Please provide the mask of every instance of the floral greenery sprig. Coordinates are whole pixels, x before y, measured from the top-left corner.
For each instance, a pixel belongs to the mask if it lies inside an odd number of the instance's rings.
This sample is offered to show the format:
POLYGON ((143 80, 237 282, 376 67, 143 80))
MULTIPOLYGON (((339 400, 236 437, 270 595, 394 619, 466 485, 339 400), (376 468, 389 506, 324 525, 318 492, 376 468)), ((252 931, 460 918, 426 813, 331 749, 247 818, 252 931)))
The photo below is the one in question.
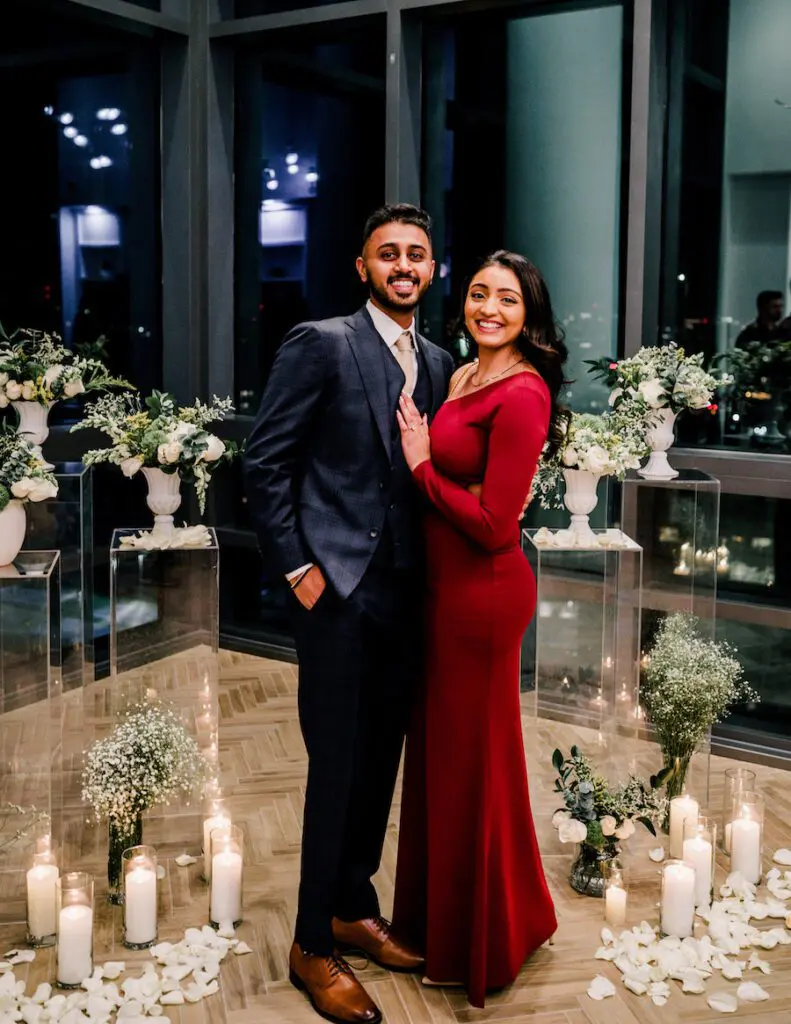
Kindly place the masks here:
POLYGON ((26 807, 9 802, 0 805, 0 852, 4 851, 21 840, 26 839, 34 829, 49 827, 50 817, 47 812, 39 810, 33 805, 26 807), (6 826, 10 823, 14 823, 11 831, 6 832, 6 826))
POLYGON ((19 400, 39 402, 44 405, 85 392, 132 387, 126 380, 111 376, 103 362, 98 359, 81 357, 62 345, 59 335, 22 328, 8 337, 0 324, 0 408, 5 408, 10 402, 19 400))
POLYGON ((617 361, 607 358, 586 361, 591 373, 611 388, 610 403, 616 413, 631 405, 650 425, 659 410, 668 408, 676 413, 686 409, 700 410, 710 408, 715 390, 730 383, 732 379, 727 375, 718 378, 703 368, 703 353, 687 355, 683 348, 672 342, 663 346, 643 347, 634 356, 617 361))
POLYGON ((670 796, 674 793, 673 778, 677 776, 680 786, 695 748, 707 735, 712 726, 728 716, 733 705, 741 701, 756 702, 761 698, 743 678, 743 669, 732 646, 726 642, 707 639, 700 634, 699 619, 685 613, 673 613, 661 622, 647 658, 639 698, 647 719, 656 732, 666 766, 672 774, 667 779, 670 796))
POLYGON ((775 389, 785 386, 791 374, 791 340, 773 340, 766 342, 756 340, 747 343, 744 348, 735 348, 717 355, 713 359, 714 364, 723 363, 730 373, 734 391, 740 396, 747 390, 775 389))
POLYGON ((160 701, 134 703, 126 712, 122 720, 106 738, 95 742, 88 751, 82 778, 82 799, 91 805, 97 821, 105 820, 123 832, 131 831, 139 814, 157 804, 167 803, 181 793, 188 798, 201 788, 208 777, 209 767, 198 746, 173 707, 160 701))
POLYGON ((583 843, 598 850, 615 847, 618 840, 628 839, 635 831, 635 822, 642 824, 652 835, 656 835, 655 824, 664 816, 666 800, 659 790, 666 778, 665 770, 647 780, 631 773, 626 781, 612 788, 605 777, 597 773, 590 758, 573 745, 569 758, 556 748, 551 760, 558 774, 554 791, 562 795, 565 805, 553 815, 552 824, 558 831, 561 842, 583 843))
POLYGON ((143 468, 157 468, 169 474, 178 473, 181 479, 195 488, 202 514, 205 510, 206 495, 211 477, 221 463, 231 461, 241 450, 235 442, 225 442, 205 429, 207 424, 224 418, 234 408, 230 399, 221 399, 215 396, 209 406, 196 400, 192 406, 178 407, 175 398, 169 394, 155 391, 142 404, 137 396, 129 394, 104 396, 91 407, 81 421, 72 427, 72 431, 94 427, 106 434, 112 442, 109 447, 90 451, 83 456, 84 464, 109 463, 119 466, 126 477, 132 477, 143 468))
POLYGON ((564 469, 574 469, 592 472, 601 475, 612 475, 622 480, 627 470, 639 468, 641 458, 649 454, 649 448, 645 438, 644 425, 637 418, 607 413, 601 415, 573 413, 567 423, 563 442, 553 456, 540 462, 533 481, 532 490, 543 508, 562 507, 562 501, 557 496, 557 488, 564 469))
POLYGON ((0 427, 0 511, 6 508, 10 501, 40 501, 55 497, 59 491, 55 477, 47 470, 37 449, 4 423, 0 427))

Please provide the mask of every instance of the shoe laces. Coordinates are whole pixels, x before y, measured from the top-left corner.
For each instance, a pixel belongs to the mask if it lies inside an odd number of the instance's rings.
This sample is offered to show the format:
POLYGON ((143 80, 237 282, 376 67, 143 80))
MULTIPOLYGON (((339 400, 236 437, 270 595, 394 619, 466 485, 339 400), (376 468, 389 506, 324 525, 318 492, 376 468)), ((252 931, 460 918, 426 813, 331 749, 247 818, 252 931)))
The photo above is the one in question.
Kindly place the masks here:
POLYGON ((374 923, 378 930, 384 933, 386 937, 389 937, 392 925, 390 921, 380 916, 377 916, 373 918, 374 923))
POLYGON ((342 974, 352 974, 352 969, 345 959, 337 954, 332 954, 324 958, 331 978, 335 978, 342 974))

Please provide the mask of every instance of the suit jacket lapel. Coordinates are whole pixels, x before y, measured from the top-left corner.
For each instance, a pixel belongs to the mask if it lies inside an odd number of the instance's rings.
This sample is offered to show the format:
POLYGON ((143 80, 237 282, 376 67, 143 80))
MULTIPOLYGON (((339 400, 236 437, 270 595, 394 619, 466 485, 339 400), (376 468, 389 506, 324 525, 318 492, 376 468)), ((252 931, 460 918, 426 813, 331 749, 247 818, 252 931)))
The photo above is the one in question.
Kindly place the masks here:
POLYGON ((389 398, 387 376, 383 359, 384 345, 367 312, 364 308, 346 320, 349 329, 347 335, 353 355, 356 360, 368 401, 388 458, 392 461, 391 439, 394 411, 389 398))
POLYGON ((434 346, 430 345, 420 334, 416 335, 419 349, 424 358, 424 365, 428 367, 428 372, 431 396, 430 401, 431 414, 435 413, 446 397, 446 379, 440 355, 434 346))

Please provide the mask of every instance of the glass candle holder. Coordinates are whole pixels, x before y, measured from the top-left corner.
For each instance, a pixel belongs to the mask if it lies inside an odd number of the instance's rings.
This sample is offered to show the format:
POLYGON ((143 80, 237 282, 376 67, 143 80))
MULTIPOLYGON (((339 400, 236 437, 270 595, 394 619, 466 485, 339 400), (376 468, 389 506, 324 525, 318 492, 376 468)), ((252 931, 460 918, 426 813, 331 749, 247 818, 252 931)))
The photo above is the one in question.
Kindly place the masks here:
POLYGON ((730 831, 732 810, 735 796, 742 792, 755 792, 756 773, 749 769, 740 767, 728 768, 724 773, 725 783, 724 787, 722 820, 719 838, 723 852, 730 854, 730 831))
POLYGON ((625 926, 627 910, 628 892, 624 877, 624 873, 621 865, 615 864, 611 869, 605 881, 605 922, 614 928, 621 928, 625 926))
POLYGON ((763 797, 758 793, 743 790, 734 794, 730 818, 730 844, 731 872, 738 872, 750 883, 759 884, 762 874, 762 858, 764 819, 765 810, 763 797))
POLYGON ((695 906, 695 885, 696 877, 694 868, 680 860, 670 860, 663 863, 661 878, 660 927, 662 935, 682 938, 692 936, 694 928, 695 906))
POLYGON ((155 849, 150 846, 140 845, 125 850, 122 856, 124 901, 123 908, 124 930, 124 945, 131 949, 143 949, 154 945, 157 940, 157 861, 155 849))
POLYGON ((30 946, 37 947, 51 946, 55 944, 57 931, 57 882, 60 873, 50 835, 38 837, 32 846, 26 878, 27 916, 27 941, 30 946))
POLYGON ((93 969, 94 880, 86 872, 71 872, 63 875, 56 881, 58 914, 57 927, 56 983, 62 988, 73 989, 79 988, 83 980, 91 976, 93 969))
POLYGON ((211 878, 211 834, 214 829, 228 829, 233 825, 218 787, 213 787, 206 795, 204 803, 203 838, 203 877, 208 883, 211 878))
POLYGON ((683 861, 695 870, 695 907, 707 907, 711 905, 713 895, 717 826, 713 820, 704 816, 698 816, 697 820, 687 819, 684 824, 683 861))
POLYGON ((671 858, 681 859, 683 852, 683 829, 686 821, 696 821, 699 814, 699 803, 685 791, 670 801, 669 822, 669 829, 670 837, 669 842, 671 858))
POLYGON ((209 892, 209 913, 210 923, 213 927, 223 929, 234 927, 242 921, 243 865, 243 835, 240 828, 232 826, 212 830, 210 840, 212 865, 209 892))

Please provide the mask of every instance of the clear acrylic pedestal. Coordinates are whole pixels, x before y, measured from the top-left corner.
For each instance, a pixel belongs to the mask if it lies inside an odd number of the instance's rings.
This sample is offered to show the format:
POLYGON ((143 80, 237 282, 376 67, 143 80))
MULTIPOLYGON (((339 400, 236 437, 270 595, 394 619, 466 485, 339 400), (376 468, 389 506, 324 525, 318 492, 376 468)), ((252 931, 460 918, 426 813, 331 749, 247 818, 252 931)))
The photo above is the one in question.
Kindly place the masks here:
MULTIPOLYGON (((557 730, 559 735, 568 736, 565 753, 573 742, 593 757, 598 767, 608 775, 625 776, 634 756, 634 741, 637 731, 642 555, 641 547, 620 531, 594 530, 598 539, 609 535, 610 547, 568 548, 535 544, 536 530, 523 531, 523 548, 533 569, 537 584, 536 613, 523 642, 522 677, 522 707, 540 718, 567 724, 570 728, 557 730)), ((548 765, 551 749, 540 754, 548 765)))
POLYGON ((25 896, 25 871, 28 848, 24 841, 7 844, 23 820, 10 812, 10 804, 33 808, 50 816, 50 823, 41 822, 41 830, 49 830, 58 842, 62 831, 61 807, 63 703, 61 689, 60 592, 59 551, 21 551, 11 565, 0 568, 0 787, 2 791, 0 845, 0 884, 3 898, 0 902, 0 925, 13 925, 18 942, 23 942, 26 911, 25 896))
MULTIPOLYGON (((631 472, 622 483, 622 528, 639 543, 643 550, 643 606, 640 632, 642 657, 650 648, 659 623, 669 614, 682 612, 694 615, 704 636, 716 639, 716 608, 718 575, 727 568, 727 552, 719 546, 720 481, 696 469, 682 469, 674 480, 645 479, 631 472)), ((708 803, 710 743, 707 738, 694 757, 687 775, 688 787, 703 805, 708 803)), ((650 730, 641 729, 646 738, 650 738, 650 730)))
MULTIPOLYGON (((114 725, 128 704, 155 698, 174 705, 212 767, 213 777, 218 780, 219 580, 219 550, 215 531, 209 530, 211 546, 147 550, 125 546, 124 539, 138 534, 135 530, 115 530, 111 545, 110 677, 105 700, 97 701, 93 725, 97 735, 114 725)), ((199 793, 195 801, 151 810, 144 815, 144 837, 163 857, 186 852, 197 856, 202 842, 202 805, 199 793)))

